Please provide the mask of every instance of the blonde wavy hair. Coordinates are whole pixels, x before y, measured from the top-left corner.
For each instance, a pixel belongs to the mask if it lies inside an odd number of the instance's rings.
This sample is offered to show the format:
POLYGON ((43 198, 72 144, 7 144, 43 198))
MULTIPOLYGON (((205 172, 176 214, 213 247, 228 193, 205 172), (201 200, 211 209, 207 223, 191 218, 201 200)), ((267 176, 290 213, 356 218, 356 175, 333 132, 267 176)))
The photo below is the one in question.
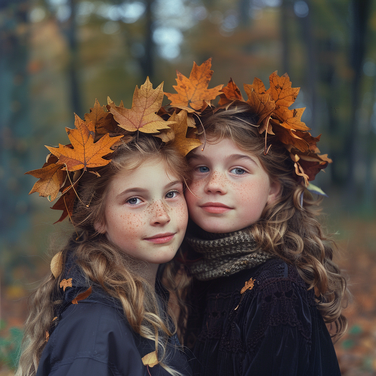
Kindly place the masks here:
MULTIPOLYGON (((103 218, 107 188, 109 184, 119 171, 126 169, 132 171, 146 160, 161 160, 165 162, 168 169, 172 174, 185 180, 187 172, 187 166, 183 157, 173 147, 161 143, 159 139, 139 135, 136 141, 119 146, 113 155, 112 162, 98 171, 101 177, 88 173, 82 176, 77 191, 79 196, 71 220, 74 226, 74 231, 66 246, 62 249, 64 264, 69 253, 74 252, 75 261, 91 284, 99 286, 107 293, 121 302, 125 316, 133 330, 142 337, 155 341, 155 346, 161 366, 174 376, 181 374, 164 363, 167 341, 169 336, 173 335, 170 325, 159 311, 157 300, 152 286, 141 277, 134 266, 133 260, 108 241, 105 235, 98 233, 93 226, 99 218, 103 218)), ((31 376, 36 374, 40 358, 46 343, 46 332, 50 329, 54 314, 54 307, 62 303, 56 298, 62 276, 55 279, 51 272, 31 297, 30 313, 25 325, 25 332, 23 342, 23 348, 16 376, 31 376)))
POLYGON ((333 331, 332 339, 337 340, 343 335, 347 327, 347 320, 341 312, 347 303, 348 292, 346 279, 343 273, 333 260, 334 252, 337 248, 335 242, 326 235, 318 218, 321 213, 320 205, 321 199, 315 199, 293 175, 294 167, 288 152, 275 136, 269 135, 267 141, 271 146, 269 151, 265 154, 265 138, 259 134, 255 116, 251 113, 248 105, 237 104, 225 109, 217 110, 202 119, 207 141, 215 143, 225 138, 232 139, 240 149, 247 153, 257 156, 272 182, 279 182, 281 186, 281 191, 276 202, 267 205, 264 210, 259 221, 250 227, 250 231, 261 248, 272 253, 287 262, 296 266, 300 275, 310 289, 314 289, 317 302, 317 307, 325 321, 333 331))

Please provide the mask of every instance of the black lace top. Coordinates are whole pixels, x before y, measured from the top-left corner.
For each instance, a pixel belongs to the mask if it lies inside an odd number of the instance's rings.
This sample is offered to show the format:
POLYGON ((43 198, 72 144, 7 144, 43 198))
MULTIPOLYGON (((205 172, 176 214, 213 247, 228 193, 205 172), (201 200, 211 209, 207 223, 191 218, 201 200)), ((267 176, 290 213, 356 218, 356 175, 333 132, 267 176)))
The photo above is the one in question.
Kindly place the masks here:
POLYGON ((313 290, 309 291, 295 268, 278 259, 272 259, 259 266, 239 272, 231 276, 203 282, 195 281, 193 287, 193 311, 189 318, 188 327, 190 331, 187 337, 187 345, 193 349, 196 359, 193 365, 195 375, 229 376, 233 375, 250 376, 276 375, 333 376, 340 375, 338 363, 330 336, 322 317, 316 307, 313 290), (251 283, 243 294, 239 292, 252 277, 251 283))

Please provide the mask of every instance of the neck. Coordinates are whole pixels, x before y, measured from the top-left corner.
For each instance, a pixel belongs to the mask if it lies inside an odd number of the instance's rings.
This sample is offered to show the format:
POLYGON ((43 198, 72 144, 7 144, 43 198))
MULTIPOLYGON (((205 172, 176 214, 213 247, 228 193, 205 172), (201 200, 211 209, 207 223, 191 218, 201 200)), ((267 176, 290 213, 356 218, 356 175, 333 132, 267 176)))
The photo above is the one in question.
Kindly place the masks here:
POLYGON ((137 271, 139 275, 143 278, 149 283, 153 290, 154 292, 155 288, 155 285, 157 273, 159 265, 160 264, 144 263, 140 263, 137 271))

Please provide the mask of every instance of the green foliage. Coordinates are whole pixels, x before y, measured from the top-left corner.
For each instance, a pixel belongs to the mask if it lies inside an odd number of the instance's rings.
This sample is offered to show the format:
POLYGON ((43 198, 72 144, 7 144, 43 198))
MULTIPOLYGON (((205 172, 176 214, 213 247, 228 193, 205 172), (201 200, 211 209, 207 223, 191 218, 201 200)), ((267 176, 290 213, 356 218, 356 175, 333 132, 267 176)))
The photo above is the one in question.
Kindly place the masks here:
POLYGON ((6 332, 5 330, 6 324, 4 320, 1 320, 0 323, 0 366, 5 366, 10 369, 15 369, 17 365, 20 352, 20 347, 23 335, 23 331, 16 327, 10 327, 6 332))

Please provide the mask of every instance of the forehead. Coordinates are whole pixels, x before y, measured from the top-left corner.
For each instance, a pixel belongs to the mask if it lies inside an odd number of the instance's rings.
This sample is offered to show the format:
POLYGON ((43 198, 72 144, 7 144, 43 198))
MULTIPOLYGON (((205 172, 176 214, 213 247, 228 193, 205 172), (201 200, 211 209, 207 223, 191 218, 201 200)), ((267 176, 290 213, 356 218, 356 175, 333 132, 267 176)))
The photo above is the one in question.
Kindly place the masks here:
POLYGON ((136 187, 139 188, 152 189, 158 186, 166 185, 174 181, 182 181, 181 177, 171 170, 166 161, 161 158, 154 159, 148 158, 137 165, 137 167, 133 168, 128 168, 129 166, 123 168, 119 170, 110 183, 108 189, 111 194, 116 194, 116 193, 127 189, 136 187))
POLYGON ((230 155, 242 155, 251 157, 253 154, 245 151, 240 148, 236 143, 236 142, 229 138, 224 138, 219 140, 215 140, 208 138, 204 144, 195 149, 189 154, 188 158, 194 158, 207 157, 219 155, 222 157, 230 155))

